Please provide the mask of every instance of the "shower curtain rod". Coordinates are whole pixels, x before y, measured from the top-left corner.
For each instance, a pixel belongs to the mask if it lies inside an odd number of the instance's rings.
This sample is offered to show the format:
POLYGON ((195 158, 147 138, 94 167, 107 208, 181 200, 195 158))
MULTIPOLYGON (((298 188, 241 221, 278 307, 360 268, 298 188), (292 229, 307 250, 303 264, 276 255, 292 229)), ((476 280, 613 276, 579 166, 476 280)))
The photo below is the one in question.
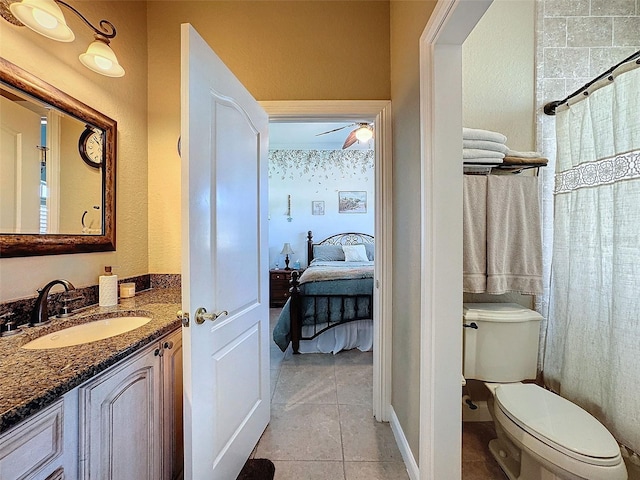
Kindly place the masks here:
POLYGON ((544 105, 544 113, 548 115, 556 115, 556 108, 567 103, 573 98, 581 94, 582 94, 586 97, 590 94, 589 89, 593 84, 607 77, 609 81, 615 80, 611 74, 619 67, 627 63, 635 60, 636 64, 640 65, 640 50, 639 50, 615 65, 586 84, 579 89, 572 93, 562 100, 550 102, 544 105))

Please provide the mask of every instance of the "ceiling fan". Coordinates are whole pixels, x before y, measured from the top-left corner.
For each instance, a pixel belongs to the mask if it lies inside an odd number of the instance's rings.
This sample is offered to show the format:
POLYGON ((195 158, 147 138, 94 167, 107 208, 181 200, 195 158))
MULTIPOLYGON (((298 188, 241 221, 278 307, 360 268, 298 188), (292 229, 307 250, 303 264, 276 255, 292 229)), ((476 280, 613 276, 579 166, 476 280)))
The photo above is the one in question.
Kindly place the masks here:
POLYGON ((350 127, 357 127, 351 131, 347 137, 341 149, 346 149, 358 141, 363 142, 370 140, 373 136, 373 124, 365 122, 358 122, 317 134, 315 135, 318 136, 328 134, 350 127))

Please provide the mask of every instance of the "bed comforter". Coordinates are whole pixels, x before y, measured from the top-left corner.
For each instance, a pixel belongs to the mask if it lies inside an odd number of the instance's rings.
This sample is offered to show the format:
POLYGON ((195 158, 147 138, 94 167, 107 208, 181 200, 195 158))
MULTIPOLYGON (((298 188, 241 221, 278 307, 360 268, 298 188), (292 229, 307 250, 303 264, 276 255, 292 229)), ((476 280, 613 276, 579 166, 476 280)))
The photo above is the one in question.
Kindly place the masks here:
MULTIPOLYGON (((374 262, 314 262, 303 273, 300 278, 300 292, 304 295, 371 295, 373 291, 373 269, 374 262)), ((342 300, 338 297, 324 298, 320 297, 316 300, 312 297, 302 298, 303 325, 314 325, 314 320, 323 328, 330 324, 337 324, 342 306, 342 300)), ((290 298, 284 306, 273 332, 273 340, 284 353, 291 340, 290 327, 290 298)), ((347 321, 355 316, 356 306, 361 317, 363 311, 373 311, 369 298, 360 297, 344 299, 344 317, 347 321)))

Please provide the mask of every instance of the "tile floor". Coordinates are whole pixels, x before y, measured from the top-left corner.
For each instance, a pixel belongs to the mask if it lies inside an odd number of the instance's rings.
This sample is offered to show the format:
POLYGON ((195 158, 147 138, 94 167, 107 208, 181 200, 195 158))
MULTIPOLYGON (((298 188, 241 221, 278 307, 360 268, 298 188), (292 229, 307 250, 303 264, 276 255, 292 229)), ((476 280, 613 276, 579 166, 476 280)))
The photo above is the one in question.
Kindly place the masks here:
MULTIPOLYGON (((409 480, 408 475, 389 424, 375 422, 372 412, 372 353, 355 350, 331 354, 292 355, 290 351, 284 354, 272 343, 271 350, 272 413, 270 423, 252 454, 256 458, 269 458, 276 466, 275 480, 378 480, 409 480)), ((272 327, 281 309, 271 309, 272 327)))
POLYGON ((488 446, 489 440, 496 438, 495 430, 492 422, 463 422, 462 429, 462 480, 505 480, 507 479, 490 452, 488 446))
MULTIPOLYGON (((269 458, 276 466, 275 480, 409 480, 406 469, 388 423, 378 423, 372 417, 372 353, 355 350, 331 354, 319 354, 293 355, 290 350, 283 354, 275 344, 271 343, 271 372, 272 414, 270 423, 252 454, 256 458, 269 458)), ((488 441, 496 436, 492 422, 465 422, 462 426, 462 480, 507 480, 488 450, 488 441)), ((281 309, 270 309, 271 329, 274 325, 281 309)))

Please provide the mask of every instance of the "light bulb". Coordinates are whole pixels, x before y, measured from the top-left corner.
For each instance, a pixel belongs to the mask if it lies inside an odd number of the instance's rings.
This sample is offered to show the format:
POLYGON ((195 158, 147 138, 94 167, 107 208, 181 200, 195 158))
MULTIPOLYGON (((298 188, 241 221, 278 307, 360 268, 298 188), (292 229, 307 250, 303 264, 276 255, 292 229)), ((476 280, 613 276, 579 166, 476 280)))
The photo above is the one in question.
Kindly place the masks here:
POLYGON ((79 56, 80 61, 88 68, 95 72, 106 76, 115 77, 120 77, 124 75, 124 69, 120 65, 112 49, 109 47, 108 40, 103 39, 96 35, 96 40, 89 45, 86 52, 79 56))
POLYGON ((34 18, 39 24, 45 28, 50 29, 54 29, 59 23, 57 19, 52 15, 43 10, 38 9, 34 9, 32 14, 34 18))
POLYGON ((106 58, 99 56, 94 56, 94 61, 98 67, 104 70, 108 70, 113 66, 113 62, 110 60, 106 58))
POLYGON ((52 0, 23 0, 19 2, 14 2, 9 5, 10 12, 26 26, 36 32, 46 37, 57 41, 68 42, 73 41, 75 37, 72 31, 67 25, 63 14, 59 6, 52 0))
POLYGON ((370 140, 373 136, 373 132, 371 128, 368 126, 362 126, 357 130, 355 135, 357 139, 361 142, 366 142, 370 140))

